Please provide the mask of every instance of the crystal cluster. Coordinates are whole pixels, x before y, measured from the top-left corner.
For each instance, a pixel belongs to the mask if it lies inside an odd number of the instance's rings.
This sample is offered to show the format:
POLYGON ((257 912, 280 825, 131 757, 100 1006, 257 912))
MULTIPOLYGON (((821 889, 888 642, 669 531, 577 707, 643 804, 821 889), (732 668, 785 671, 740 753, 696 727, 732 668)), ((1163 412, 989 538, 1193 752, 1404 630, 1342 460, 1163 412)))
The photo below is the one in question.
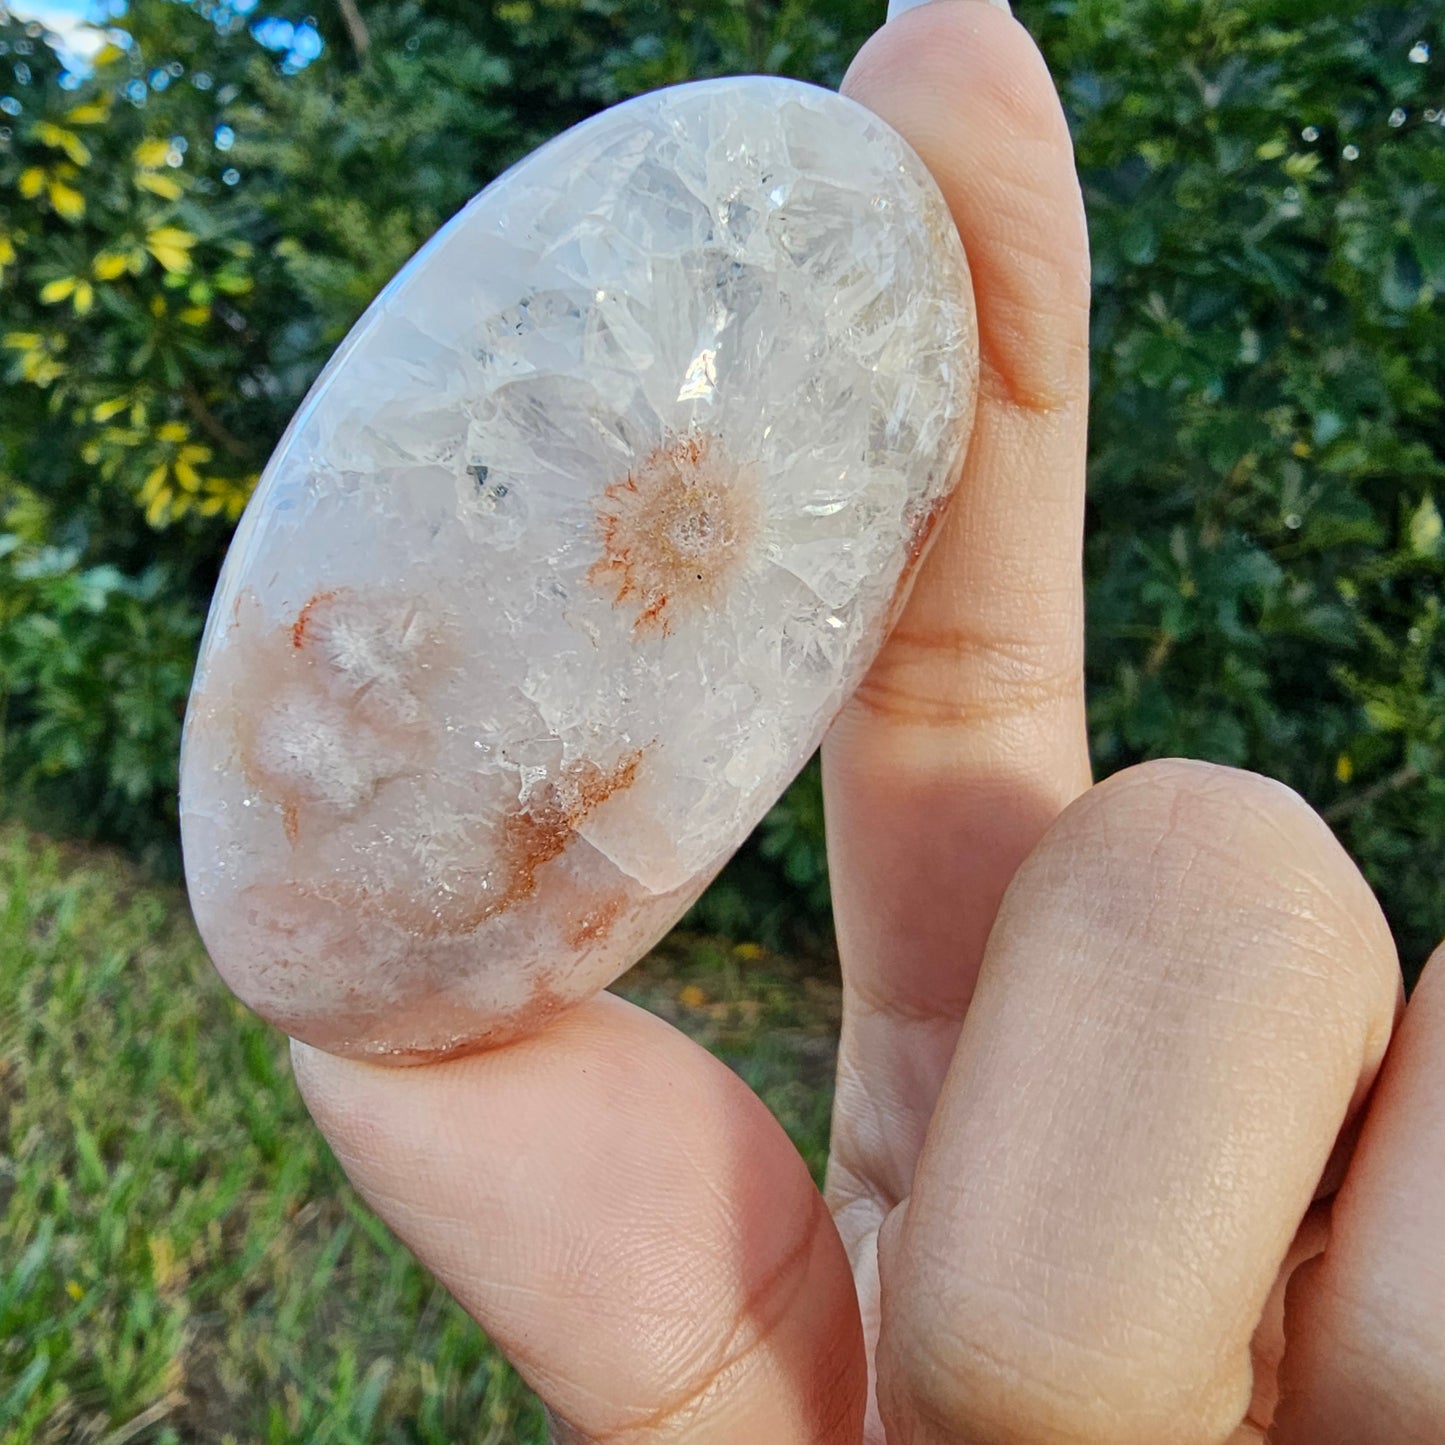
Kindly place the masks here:
POLYGON ((977 364, 971 292, 963 252, 942 196, 916 156, 887 125, 841 96, 785 80, 747 78, 679 86, 617 107, 553 141, 481 193, 392 282, 341 347, 292 422, 241 524, 213 604, 185 732, 181 819, 192 904, 210 953, 231 987, 260 1013, 323 1049, 397 1061, 432 1058, 507 1040, 613 980, 695 899, 807 757, 879 647, 959 469, 972 413, 977 364))

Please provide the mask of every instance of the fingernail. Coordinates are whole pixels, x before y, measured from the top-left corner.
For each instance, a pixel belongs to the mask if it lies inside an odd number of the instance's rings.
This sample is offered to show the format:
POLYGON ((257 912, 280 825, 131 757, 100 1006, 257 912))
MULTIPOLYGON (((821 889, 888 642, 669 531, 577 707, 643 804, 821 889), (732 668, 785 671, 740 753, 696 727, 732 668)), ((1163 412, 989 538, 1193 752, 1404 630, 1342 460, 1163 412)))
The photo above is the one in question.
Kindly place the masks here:
MULTIPOLYGON (((921 4, 934 3, 934 0, 889 0, 886 19, 891 20, 903 12, 916 8, 921 4)), ((985 2, 1012 15, 1012 11, 1008 0, 985 0, 985 2)))

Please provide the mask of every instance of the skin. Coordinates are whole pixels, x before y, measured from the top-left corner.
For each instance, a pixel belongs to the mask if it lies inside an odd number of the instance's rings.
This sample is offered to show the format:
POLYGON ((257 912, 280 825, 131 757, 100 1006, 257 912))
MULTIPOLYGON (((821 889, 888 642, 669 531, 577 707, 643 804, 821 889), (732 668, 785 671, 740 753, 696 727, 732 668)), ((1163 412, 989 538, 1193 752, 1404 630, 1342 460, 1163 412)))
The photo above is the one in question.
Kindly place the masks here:
POLYGON ((1088 247, 1067 132, 1042 58, 1008 15, 974 0, 944 0, 898 15, 863 48, 844 87, 903 131, 940 180, 972 260, 983 353, 981 408, 966 475, 896 633, 825 745, 829 840, 845 995, 831 1174, 823 1197, 770 1114, 735 1076, 668 1025, 609 995, 591 1000, 521 1042, 467 1059, 399 1071, 294 1048, 295 1073, 314 1116, 361 1193, 509 1354, 550 1407, 558 1441, 910 1445, 1246 1445, 1438 1445, 1445 1416, 1445 949, 1404 1011, 1394 947, 1371 891, 1321 820, 1287 788, 1251 774, 1191 762, 1151 762, 1091 787, 1084 726, 1080 560, 1087 397, 1088 247))

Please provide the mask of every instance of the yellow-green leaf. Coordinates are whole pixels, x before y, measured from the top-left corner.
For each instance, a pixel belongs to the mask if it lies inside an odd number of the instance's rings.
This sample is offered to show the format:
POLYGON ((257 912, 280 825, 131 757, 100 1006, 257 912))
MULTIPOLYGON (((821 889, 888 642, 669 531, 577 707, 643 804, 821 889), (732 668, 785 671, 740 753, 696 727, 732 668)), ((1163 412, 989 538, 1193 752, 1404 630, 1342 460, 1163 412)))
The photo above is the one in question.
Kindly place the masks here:
POLYGON ((183 194, 183 188, 174 178, 161 174, 142 171, 135 176, 135 183, 140 187, 167 200, 176 200, 183 194))
POLYGON ((1442 534, 1445 529, 1439 509, 1433 497, 1427 494, 1411 517, 1408 528, 1409 546, 1416 556, 1433 556, 1439 551, 1442 534))
POLYGON ((1385 731, 1396 731, 1402 726, 1403 720, 1397 708, 1390 702, 1384 699, 1370 699, 1364 705, 1364 712, 1368 721, 1376 728, 1385 731))
POLYGON ((100 253, 95 257, 92 268, 94 276, 98 279, 104 281, 114 280, 124 274, 129 264, 129 257, 124 253, 106 251, 100 253))
POLYGON ((161 489, 150 501, 145 510, 145 516, 149 525, 156 528, 161 527, 167 519, 173 494, 167 489, 161 489))
POLYGON ((106 120, 110 113, 111 99, 109 95, 102 95, 67 112, 66 118, 73 124, 82 125, 95 124, 106 120))
POLYGON ((88 164, 91 158, 91 154, 87 146, 74 133, 47 121, 41 121, 35 128, 36 138, 49 147, 63 150, 73 163, 80 166, 88 164))
POLYGON ((168 473, 168 464, 162 463, 154 468, 146 477, 139 494, 141 502, 149 502, 159 495, 165 485, 168 473))
POLYGON ((191 260, 188 251, 151 243, 148 248, 159 264, 168 272, 174 274, 185 274, 190 270, 191 260))
POLYGON ((148 232, 148 242, 169 248, 180 249, 188 249, 195 244, 196 238, 194 234, 174 226, 163 226, 148 232))
POLYGON ((150 139, 142 142, 137 146, 133 156, 138 166, 148 169, 154 169, 165 165, 170 149, 169 141, 162 139, 150 139))
POLYGON ((51 204, 56 213, 68 220, 78 220, 84 215, 86 207, 85 199, 81 192, 57 180, 52 180, 49 187, 49 196, 51 204))

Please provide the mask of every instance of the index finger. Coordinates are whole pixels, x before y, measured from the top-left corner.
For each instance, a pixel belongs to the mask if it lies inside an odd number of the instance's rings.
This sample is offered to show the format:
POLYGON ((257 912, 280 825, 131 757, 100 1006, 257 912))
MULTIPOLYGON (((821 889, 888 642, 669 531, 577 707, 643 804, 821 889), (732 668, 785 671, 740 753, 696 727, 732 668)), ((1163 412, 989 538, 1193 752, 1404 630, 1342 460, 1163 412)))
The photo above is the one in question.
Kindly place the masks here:
POLYGON ((1087 238, 1067 127, 1047 67, 1023 28, 989 4, 936 0, 892 19, 859 53, 843 89, 892 123, 913 145, 938 180, 960 231, 973 273, 981 352, 979 411, 964 474, 899 626, 825 744, 824 771, 835 912, 846 990, 831 1191, 835 1209, 855 1202, 865 1230, 906 1193, 924 1128, 954 1044, 999 900, 1015 869, 1062 808, 1089 783, 1083 701, 1081 560, 1086 419, 1089 272, 1087 238))

